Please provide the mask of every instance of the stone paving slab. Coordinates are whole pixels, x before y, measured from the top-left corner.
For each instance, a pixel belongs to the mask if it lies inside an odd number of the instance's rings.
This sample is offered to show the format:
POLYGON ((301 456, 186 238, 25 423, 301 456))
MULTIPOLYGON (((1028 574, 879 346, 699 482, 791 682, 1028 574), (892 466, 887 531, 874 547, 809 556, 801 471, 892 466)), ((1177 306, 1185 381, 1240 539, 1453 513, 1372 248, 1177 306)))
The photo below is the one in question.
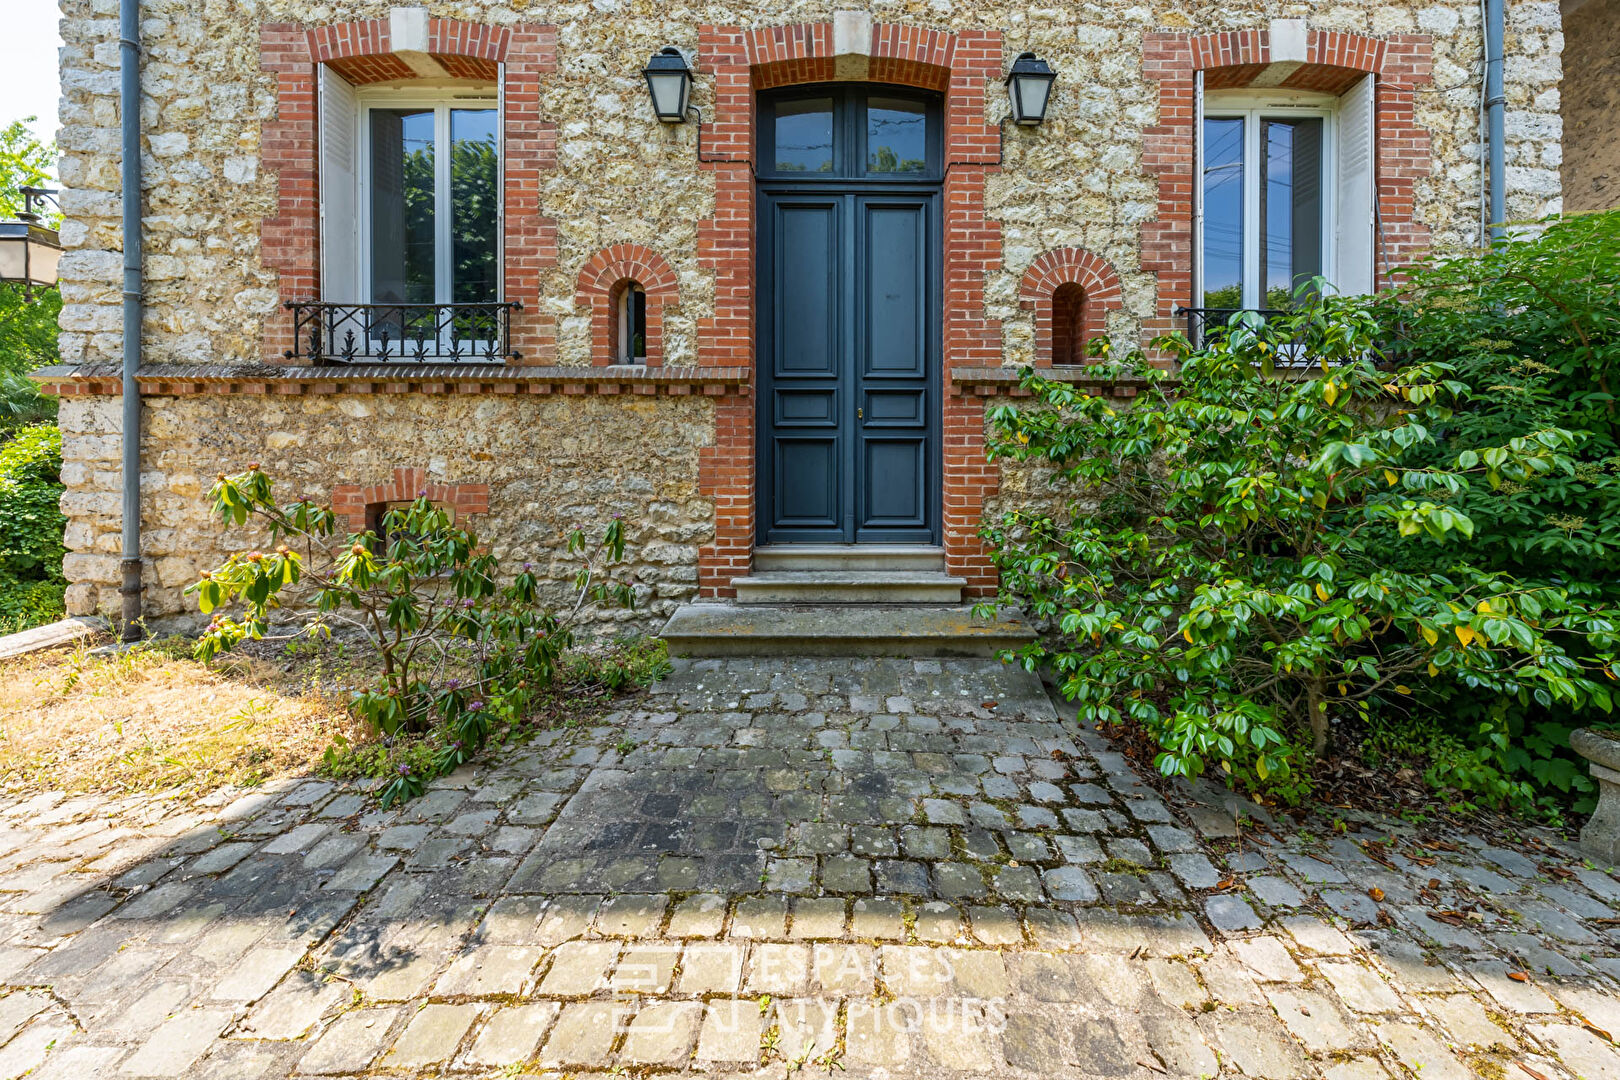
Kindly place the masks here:
POLYGON ((215 794, 196 807, 46 794, 0 806, 0 1076, 242 1078, 398 1076, 791 1075, 834 1069, 861 1078, 1214 1077, 1620 1078, 1620 881, 1548 835, 1509 848, 1469 835, 1427 841, 1412 824, 1360 813, 1297 825, 1207 785, 1164 799, 1103 739, 1062 720, 1033 676, 986 660, 686 661, 641 700, 584 731, 549 732, 491 766, 461 770, 409 805, 383 813, 354 789, 316 779, 215 794))

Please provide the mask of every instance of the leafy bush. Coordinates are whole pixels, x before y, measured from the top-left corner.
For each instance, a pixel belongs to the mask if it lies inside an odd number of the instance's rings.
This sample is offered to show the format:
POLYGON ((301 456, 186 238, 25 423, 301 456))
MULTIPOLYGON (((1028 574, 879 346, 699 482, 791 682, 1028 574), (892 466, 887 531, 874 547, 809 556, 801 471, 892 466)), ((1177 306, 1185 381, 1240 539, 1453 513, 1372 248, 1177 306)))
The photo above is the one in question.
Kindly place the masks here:
POLYGON ((540 602, 540 582, 527 563, 509 578, 472 532, 454 524, 448 512, 422 497, 383 516, 386 551, 373 531, 350 535, 336 545, 337 519, 330 509, 306 502, 277 505, 268 476, 252 464, 244 474, 221 477, 209 493, 215 510, 227 524, 240 527, 252 522, 267 529, 275 550, 235 554, 188 589, 206 614, 239 600, 246 610, 240 620, 217 614, 197 645, 197 655, 205 661, 245 640, 265 637, 273 612, 303 609, 297 636, 326 637, 335 621, 358 629, 373 650, 380 669, 371 683, 352 695, 350 710, 389 740, 408 735, 440 734, 430 755, 415 747, 393 763, 396 774, 380 793, 384 805, 420 794, 429 778, 449 772, 472 757, 498 726, 517 722, 558 675, 560 659, 572 644, 574 623, 587 602, 632 605, 633 587, 609 576, 624 555, 623 523, 615 517, 594 546, 578 531, 568 538, 568 550, 582 558, 572 605, 559 614, 540 602))
POLYGON ((60 511, 61 435, 55 425, 38 425, 22 429, 0 445, 0 632, 9 633, 60 618, 65 581, 62 572, 64 518, 60 511))
POLYGON ((1128 408, 1028 372, 1022 381, 1035 403, 994 409, 992 456, 1045 463, 1065 503, 1058 512, 1019 511, 983 528, 1002 576, 1003 598, 1055 623, 1057 638, 1022 650, 1024 664, 1051 663, 1085 721, 1137 725, 1157 741, 1162 772, 1196 777, 1212 763, 1243 785, 1293 801, 1309 791, 1309 762, 1329 749, 1335 722, 1400 710, 1418 685, 1443 680, 1524 702, 1609 710, 1620 617, 1559 582, 1524 580, 1492 568, 1470 541, 1479 530, 1466 508, 1476 492, 1511 484, 1529 488, 1572 471, 1576 434, 1551 426, 1492 443, 1437 448, 1437 432, 1467 388, 1441 363, 1424 360, 1390 372, 1373 362, 1381 330, 1365 303, 1330 298, 1306 287, 1293 312, 1264 321, 1245 315, 1196 351, 1178 337, 1159 342, 1180 360, 1178 387, 1136 355, 1107 372, 1140 380, 1140 392, 1128 408), (1425 558, 1416 566, 1391 557, 1420 546, 1425 558))
POLYGON ((1564 451, 1572 467, 1534 483, 1471 488, 1452 502, 1477 524, 1473 547, 1479 564, 1521 575, 1556 578, 1575 588, 1596 590, 1611 600, 1620 599, 1620 414, 1615 403, 1620 374, 1620 211, 1554 220, 1545 229, 1512 238, 1485 251, 1440 259, 1412 268, 1402 289, 1380 296, 1375 312, 1396 357, 1407 363, 1443 362, 1466 388, 1453 415, 1437 426, 1425 459, 1438 462, 1456 448, 1497 444, 1550 427, 1569 430, 1576 441, 1564 451))

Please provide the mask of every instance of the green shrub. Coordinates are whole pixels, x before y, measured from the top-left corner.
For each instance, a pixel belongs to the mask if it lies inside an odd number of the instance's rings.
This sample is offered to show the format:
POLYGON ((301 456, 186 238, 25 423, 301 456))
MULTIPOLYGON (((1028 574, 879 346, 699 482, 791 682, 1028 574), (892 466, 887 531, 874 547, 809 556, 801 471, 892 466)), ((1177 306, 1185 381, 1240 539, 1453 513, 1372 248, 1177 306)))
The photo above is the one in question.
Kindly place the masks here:
POLYGON ((1045 462, 1065 503, 1057 513, 1018 511, 983 529, 1001 573, 1004 599, 1054 623, 1058 637, 1020 652, 1025 664, 1051 663, 1085 721, 1138 726, 1158 742, 1161 771, 1194 777, 1214 764, 1236 783, 1292 801, 1309 791, 1309 762, 1329 750, 1335 723, 1400 710, 1419 686, 1444 681, 1524 703, 1609 710, 1620 614, 1589 602, 1563 582, 1517 578, 1492 567, 1472 541, 1479 529, 1464 508, 1476 493, 1510 484, 1531 488, 1572 471, 1577 435, 1551 426, 1493 443, 1437 448, 1436 430, 1453 416, 1450 404, 1468 391, 1443 363, 1421 361, 1392 372, 1374 363, 1381 330, 1365 302, 1332 299, 1306 287, 1294 312, 1264 321, 1244 315, 1198 351, 1178 337, 1159 342, 1179 358, 1179 387, 1135 356, 1110 373, 1140 379, 1141 391, 1127 408, 1029 372, 1023 381, 1034 402, 994 409, 992 456, 1045 462))
POLYGON ((610 576, 625 554, 622 521, 613 519, 593 546, 579 530, 568 536, 568 550, 581 558, 572 604, 558 612, 539 601, 540 583, 528 564, 509 576, 470 530, 456 526, 447 511, 422 497, 384 514, 385 550, 376 532, 349 534, 339 543, 336 518, 331 509, 307 502, 278 505, 268 476, 252 464, 242 475, 222 476, 209 493, 215 510, 228 525, 266 528, 276 549, 235 554, 188 589, 206 614, 238 601, 245 609, 240 620, 217 613, 197 644, 197 656, 204 660, 268 633, 272 612, 297 612, 303 624, 292 637, 327 637, 335 621, 359 630, 377 662, 378 674, 352 696, 349 709, 389 741, 414 747, 390 758, 395 774, 379 793, 384 805, 421 794, 427 781, 470 760, 495 732, 519 721, 558 676, 560 661, 573 643, 575 621, 587 603, 632 605, 633 587, 610 576), (420 751, 420 736, 431 736, 432 753, 420 751))
POLYGON ((1437 259, 1410 269, 1402 289, 1380 296, 1375 311, 1393 355, 1406 364, 1445 363, 1464 388, 1453 415, 1434 427, 1435 440, 1418 459, 1437 463, 1458 448, 1497 444, 1550 427, 1572 432, 1576 442, 1564 451, 1572 468, 1530 483, 1470 488, 1452 501, 1477 524, 1473 547, 1479 565, 1567 583, 1620 600, 1620 414, 1614 397, 1620 390, 1620 214, 1619 210, 1552 221, 1545 229, 1510 238, 1485 251, 1437 259))
POLYGON ((0 446, 0 632, 8 633, 53 621, 61 616, 65 582, 62 572, 64 518, 60 511, 61 435, 54 425, 33 425, 19 430, 0 446))
POLYGON ((13 633, 56 621, 63 616, 66 581, 58 579, 39 581, 0 580, 0 635, 13 633))

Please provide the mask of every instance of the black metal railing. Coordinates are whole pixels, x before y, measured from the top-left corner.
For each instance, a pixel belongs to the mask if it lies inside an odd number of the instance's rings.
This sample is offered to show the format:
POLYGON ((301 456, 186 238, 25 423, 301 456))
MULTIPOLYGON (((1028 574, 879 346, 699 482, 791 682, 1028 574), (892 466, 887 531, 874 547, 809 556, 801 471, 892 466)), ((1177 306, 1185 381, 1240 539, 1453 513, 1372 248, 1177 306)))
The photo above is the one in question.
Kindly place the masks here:
MULTIPOLYGON (((1187 318, 1187 339, 1196 347, 1202 347, 1211 342, 1220 340, 1232 328, 1235 316, 1243 316, 1242 322, 1262 327, 1267 319, 1292 314, 1289 310, 1270 308, 1201 308, 1179 307, 1176 314, 1187 318)), ((1274 361, 1275 367, 1311 367, 1307 352, 1303 339, 1279 345, 1274 361)))
POLYGON ((522 305, 516 302, 433 304, 354 304, 290 301, 284 305, 294 317, 294 347, 285 352, 287 358, 315 364, 500 363, 519 357, 510 344, 510 315, 522 305))

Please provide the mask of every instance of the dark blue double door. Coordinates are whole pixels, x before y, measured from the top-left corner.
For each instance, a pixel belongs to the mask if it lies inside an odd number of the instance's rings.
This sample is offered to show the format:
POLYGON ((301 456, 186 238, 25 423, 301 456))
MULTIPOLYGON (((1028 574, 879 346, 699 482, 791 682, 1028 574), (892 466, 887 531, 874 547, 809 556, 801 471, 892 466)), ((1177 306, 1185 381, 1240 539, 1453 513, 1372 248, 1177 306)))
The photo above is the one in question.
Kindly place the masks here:
POLYGON ((877 190, 833 183, 761 186, 759 292, 761 541, 768 543, 938 543, 941 493, 939 416, 941 333, 940 198, 937 185, 889 185, 877 190))

